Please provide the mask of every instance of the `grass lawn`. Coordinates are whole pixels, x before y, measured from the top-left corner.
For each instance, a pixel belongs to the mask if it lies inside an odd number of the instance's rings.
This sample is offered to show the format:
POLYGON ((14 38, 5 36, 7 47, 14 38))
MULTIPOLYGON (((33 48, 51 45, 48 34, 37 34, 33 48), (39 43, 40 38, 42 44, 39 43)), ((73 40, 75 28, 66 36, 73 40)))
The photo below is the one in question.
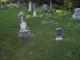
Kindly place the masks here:
MULTIPOLYGON (((18 15, 19 9, 15 8, 10 8, 6 9, 0 9, 0 60, 80 60, 80 21, 76 21, 72 20, 71 15, 72 14, 68 14, 65 18, 65 20, 61 20, 60 15, 57 14, 54 18, 54 16, 49 16, 37 17, 33 17, 26 19, 26 21, 29 27, 32 32, 32 34, 33 34, 31 38, 23 39, 19 38, 17 34, 17 33, 19 30, 19 24, 18 15), (58 26, 62 27, 64 33, 64 37, 63 42, 59 43, 61 44, 56 43, 55 38, 55 31, 57 26, 58 28, 58 26), (43 24, 40 22, 45 20, 53 20, 57 22, 59 24, 57 25, 54 24, 46 25, 43 24)), ((28 13, 26 8, 24 8, 23 10, 27 16, 27 14, 30 14, 28 13)))

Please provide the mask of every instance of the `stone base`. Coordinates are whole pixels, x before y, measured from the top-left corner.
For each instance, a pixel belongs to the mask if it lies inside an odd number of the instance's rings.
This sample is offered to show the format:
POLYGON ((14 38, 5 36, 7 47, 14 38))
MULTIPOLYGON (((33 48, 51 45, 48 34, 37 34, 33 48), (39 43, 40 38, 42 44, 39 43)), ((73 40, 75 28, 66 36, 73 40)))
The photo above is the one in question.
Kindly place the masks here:
POLYGON ((56 37, 56 39, 57 41, 62 40, 62 37, 56 37))
POLYGON ((28 32, 19 32, 18 35, 20 37, 26 38, 31 37, 32 34, 31 31, 26 31, 28 32))

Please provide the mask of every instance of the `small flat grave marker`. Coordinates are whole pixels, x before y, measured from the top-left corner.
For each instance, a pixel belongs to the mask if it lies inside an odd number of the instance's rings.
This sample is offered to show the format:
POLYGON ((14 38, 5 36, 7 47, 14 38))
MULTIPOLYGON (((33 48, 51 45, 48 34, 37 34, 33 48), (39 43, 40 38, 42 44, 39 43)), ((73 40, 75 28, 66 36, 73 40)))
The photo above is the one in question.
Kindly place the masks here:
POLYGON ((53 20, 49 21, 42 21, 41 23, 45 25, 57 24, 59 24, 53 20))

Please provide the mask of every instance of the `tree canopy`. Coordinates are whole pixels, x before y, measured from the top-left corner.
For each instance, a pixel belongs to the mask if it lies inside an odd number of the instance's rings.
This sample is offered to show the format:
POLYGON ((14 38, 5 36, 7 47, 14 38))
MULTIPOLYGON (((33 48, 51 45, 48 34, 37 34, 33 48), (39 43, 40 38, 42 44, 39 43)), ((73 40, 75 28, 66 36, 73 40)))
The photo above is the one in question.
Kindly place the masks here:
POLYGON ((10 1, 8 2, 12 1, 10 2, 16 2, 21 1, 19 2, 24 2, 28 3, 28 1, 31 1, 35 3, 42 4, 46 4, 44 3, 49 4, 50 2, 51 1, 52 1, 52 3, 57 5, 62 6, 65 8, 78 7, 80 7, 80 0, 4 0, 0 0, 0 4, 1 2, 5 2, 10 1))

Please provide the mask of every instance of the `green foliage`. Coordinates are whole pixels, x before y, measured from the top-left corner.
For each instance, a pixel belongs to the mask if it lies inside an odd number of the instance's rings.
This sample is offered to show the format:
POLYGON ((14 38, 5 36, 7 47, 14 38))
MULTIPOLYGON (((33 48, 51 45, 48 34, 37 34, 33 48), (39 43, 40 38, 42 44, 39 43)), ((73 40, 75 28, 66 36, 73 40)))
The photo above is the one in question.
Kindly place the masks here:
POLYGON ((75 7, 75 3, 74 2, 76 1, 72 0, 64 0, 64 9, 71 9, 75 7))
POLYGON ((0 3, 10 1, 8 0, 0 0, 0 3))

